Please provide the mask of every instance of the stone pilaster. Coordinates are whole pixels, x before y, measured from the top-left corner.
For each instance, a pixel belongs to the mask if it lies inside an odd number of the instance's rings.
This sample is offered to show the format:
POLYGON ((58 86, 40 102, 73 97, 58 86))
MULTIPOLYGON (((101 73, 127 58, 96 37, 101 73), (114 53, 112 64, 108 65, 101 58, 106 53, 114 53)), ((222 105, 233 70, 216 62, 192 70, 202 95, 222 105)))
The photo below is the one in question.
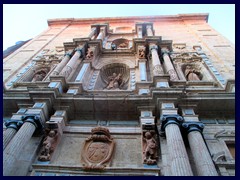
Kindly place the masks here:
POLYGON ((158 46, 154 44, 150 44, 149 47, 151 52, 152 58, 153 75, 154 76, 160 75, 164 74, 163 69, 161 65, 157 50, 158 50, 158 46))
POLYGON ((203 123, 199 122, 187 122, 182 124, 182 126, 187 130, 188 134, 188 139, 189 143, 196 166, 197 172, 199 176, 218 176, 215 166, 212 159, 210 155, 207 147, 204 141, 202 134, 201 134, 204 127, 203 123))
POLYGON ((181 116, 177 115, 162 115, 161 119, 162 123, 161 130, 165 131, 166 135, 167 145, 170 158, 170 163, 169 161, 171 171, 173 176, 191 176, 193 175, 186 150, 184 144, 179 127, 183 119, 181 116))
POLYGON ((8 176, 11 175, 14 170, 14 164, 19 157, 22 149, 28 142, 37 128, 42 128, 39 116, 26 116, 24 119, 24 123, 8 145, 5 149, 3 153, 3 174, 4 176, 8 176))
POLYGON ((71 52, 67 52, 62 60, 57 66, 51 74, 52 75, 58 75, 61 71, 66 65, 70 59, 71 55, 71 52))
POLYGON ((163 65, 166 71, 166 73, 170 75, 170 80, 177 80, 179 79, 175 70, 172 63, 167 51, 168 50, 162 49, 163 59, 164 60, 163 65))
POLYGON ((96 33, 96 27, 92 27, 91 30, 90 35, 89 33, 88 38, 92 38, 96 33))
POLYGON ((80 48, 76 48, 75 54, 72 57, 63 69, 60 74, 61 75, 65 76, 66 79, 69 79, 71 73, 74 72, 74 71, 80 63, 79 58, 81 57, 82 53, 82 49, 80 48))
POLYGON ((4 150, 11 140, 15 135, 23 123, 21 120, 9 120, 5 122, 5 126, 8 128, 4 131, 3 136, 3 150, 4 150))
POLYGON ((146 26, 147 34, 147 36, 153 36, 152 26, 151 25, 147 25, 149 26, 146 26))

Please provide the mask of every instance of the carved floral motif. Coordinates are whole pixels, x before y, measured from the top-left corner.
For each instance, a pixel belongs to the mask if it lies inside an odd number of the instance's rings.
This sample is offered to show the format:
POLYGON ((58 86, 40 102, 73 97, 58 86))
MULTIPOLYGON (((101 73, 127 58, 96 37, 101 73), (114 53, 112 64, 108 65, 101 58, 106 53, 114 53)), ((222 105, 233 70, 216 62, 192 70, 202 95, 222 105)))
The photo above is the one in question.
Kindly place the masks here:
POLYGON ((89 170, 94 169, 102 170, 107 166, 109 166, 112 156, 114 148, 115 143, 113 139, 110 134, 109 130, 107 128, 103 127, 97 127, 92 129, 91 136, 87 139, 85 141, 82 152, 81 153, 81 159, 85 170, 89 170))

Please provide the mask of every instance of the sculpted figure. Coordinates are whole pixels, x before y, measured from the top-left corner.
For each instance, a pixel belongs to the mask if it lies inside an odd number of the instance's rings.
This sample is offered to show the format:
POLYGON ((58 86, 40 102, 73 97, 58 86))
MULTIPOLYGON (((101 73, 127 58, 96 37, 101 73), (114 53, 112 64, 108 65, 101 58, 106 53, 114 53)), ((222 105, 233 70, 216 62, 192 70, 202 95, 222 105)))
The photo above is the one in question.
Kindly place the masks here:
POLYGON ((185 72, 185 76, 188 81, 200 81, 199 74, 200 76, 200 72, 194 69, 189 66, 186 66, 185 72))
POLYGON ((122 80, 122 75, 120 72, 118 75, 115 73, 113 73, 113 75, 108 77, 109 81, 109 82, 106 88, 106 89, 110 90, 108 89, 121 89, 123 87, 124 83, 123 78, 122 80))
POLYGON ((46 138, 44 139, 43 144, 43 149, 41 153, 41 157, 40 155, 39 160, 44 161, 49 161, 50 159, 50 153, 54 152, 53 151, 53 147, 54 149, 53 144, 55 143, 57 136, 57 132, 53 130, 51 130, 46 138))
POLYGON ((91 59, 93 56, 94 55, 93 50, 92 48, 88 48, 87 55, 86 54, 86 59, 91 59))
POLYGON ((120 43, 118 47, 123 48, 127 48, 127 43, 121 43, 121 45, 120 43))
POLYGON ((150 132, 146 132, 145 135, 146 138, 143 139, 146 141, 146 147, 144 151, 144 162, 148 164, 154 164, 156 161, 155 152, 156 154, 156 150, 157 144, 156 146, 156 141, 150 132))
POLYGON ((144 49, 139 49, 139 58, 144 58, 145 56, 145 54, 144 49))
POLYGON ((41 81, 43 80, 47 73, 45 70, 40 70, 36 72, 33 77, 32 82, 41 81))

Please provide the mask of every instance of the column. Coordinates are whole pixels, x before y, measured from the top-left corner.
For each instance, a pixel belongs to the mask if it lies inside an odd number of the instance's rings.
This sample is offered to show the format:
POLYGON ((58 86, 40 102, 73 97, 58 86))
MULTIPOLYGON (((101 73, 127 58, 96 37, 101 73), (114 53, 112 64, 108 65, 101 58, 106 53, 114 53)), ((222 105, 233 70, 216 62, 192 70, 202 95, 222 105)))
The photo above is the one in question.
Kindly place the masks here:
POLYGON ((161 119, 162 123, 162 125, 161 129, 166 132, 166 137, 169 154, 170 158, 170 163, 169 161, 171 171, 173 176, 193 176, 187 153, 185 147, 181 134, 179 127, 180 124, 183 120, 181 116, 177 115, 162 115, 161 119))
POLYGON ((140 62, 139 60, 139 64, 140 76, 140 80, 143 81, 147 81, 146 65, 146 60, 141 60, 140 62))
POLYGON ((137 28, 137 32, 138 38, 142 38, 142 25, 138 25, 137 28))
POLYGON ((97 39, 101 39, 103 42, 103 40, 105 36, 105 28, 107 27, 101 27, 100 30, 99 35, 98 33, 97 39))
POLYGON ((151 52, 152 58, 153 75, 154 76, 160 75, 164 74, 160 61, 157 50, 158 50, 158 49, 157 45, 153 44, 150 44, 149 47, 151 52))
POLYGON ((209 152, 207 147, 205 143, 202 135, 202 131, 204 127, 203 123, 199 122, 187 122, 182 124, 182 126, 187 130, 188 134, 188 139, 189 143, 196 167, 198 176, 218 176, 215 166, 209 152))
POLYGON ((170 58, 167 51, 164 49, 162 49, 163 57, 163 61, 164 59, 163 65, 166 71, 166 74, 167 72, 170 76, 170 80, 178 80, 178 77, 176 72, 174 68, 170 58))
POLYGON ((5 126, 8 128, 4 131, 3 136, 3 150, 4 150, 11 140, 15 135, 20 127, 23 123, 22 121, 18 120, 8 120, 10 121, 6 121, 5 124, 5 126))
POLYGON ((70 59, 71 55, 71 52, 67 52, 62 60, 57 66, 51 74, 52 75, 58 75, 61 71, 66 65, 70 59))
POLYGON ((77 66, 80 62, 78 61, 81 55, 82 55, 82 51, 81 48, 77 48, 74 55, 72 57, 63 69, 60 74, 61 75, 65 76, 67 80, 68 78, 73 71, 73 70, 77 68, 77 66))
POLYGON ((96 27, 92 27, 91 30, 90 35, 89 33, 88 38, 92 39, 91 38, 96 34, 96 27))
POLYGON ((14 164, 17 159, 19 159, 19 158, 21 151, 28 142, 32 136, 36 128, 40 128, 40 120, 39 116, 27 116, 25 121, 24 123, 17 133, 5 149, 3 153, 3 174, 4 176, 8 176, 11 175, 14 170, 14 164))
POLYGON ((152 26, 151 25, 147 25, 146 27, 147 31, 147 36, 153 36, 152 26))

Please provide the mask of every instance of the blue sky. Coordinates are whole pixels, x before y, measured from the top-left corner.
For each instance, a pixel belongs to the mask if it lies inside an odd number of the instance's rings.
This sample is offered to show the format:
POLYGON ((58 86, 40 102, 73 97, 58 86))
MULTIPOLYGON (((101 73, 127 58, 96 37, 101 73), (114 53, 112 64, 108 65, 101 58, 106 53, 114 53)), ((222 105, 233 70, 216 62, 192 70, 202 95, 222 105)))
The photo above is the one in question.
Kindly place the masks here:
POLYGON ((188 13, 209 13, 209 18, 208 22, 212 27, 223 35, 233 43, 235 44, 235 4, 113 4, 99 4, 95 5, 89 4, 41 4, 42 5, 36 4, 3 4, 3 50, 21 40, 27 40, 36 36, 47 29, 47 19, 58 18, 81 18, 104 17, 131 16, 160 15, 172 15, 188 13))

